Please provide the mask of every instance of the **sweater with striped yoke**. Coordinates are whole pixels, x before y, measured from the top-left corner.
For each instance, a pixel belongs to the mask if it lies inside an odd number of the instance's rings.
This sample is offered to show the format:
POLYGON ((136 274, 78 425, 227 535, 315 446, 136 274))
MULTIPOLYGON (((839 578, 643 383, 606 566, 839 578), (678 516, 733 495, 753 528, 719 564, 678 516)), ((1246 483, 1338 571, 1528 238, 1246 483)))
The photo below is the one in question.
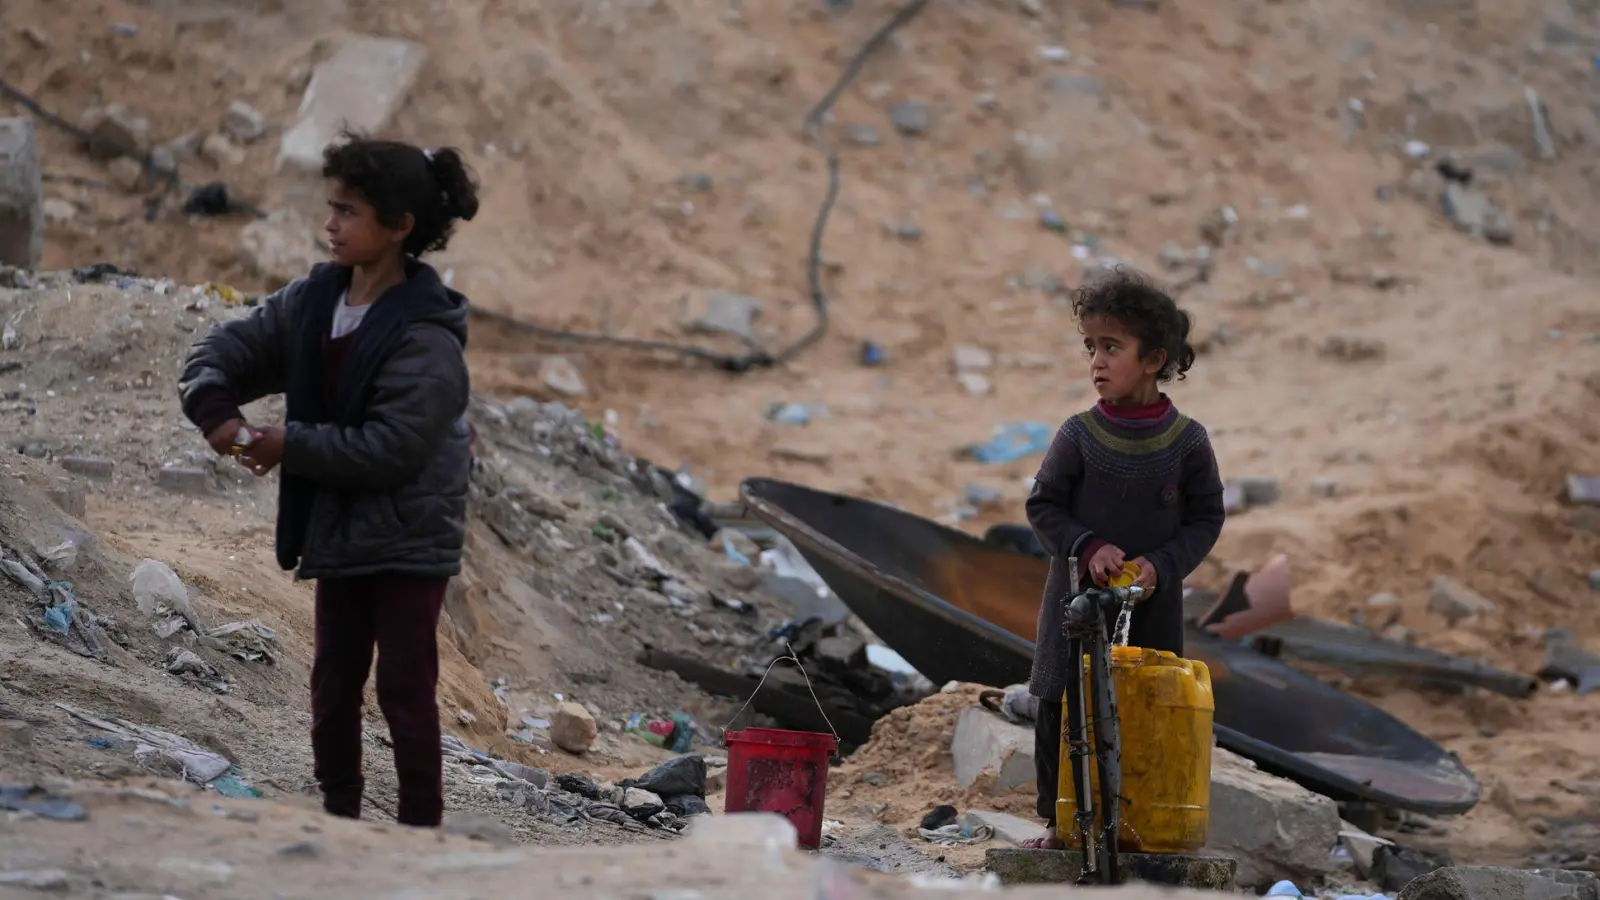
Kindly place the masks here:
POLYGON ((1069 584, 1067 558, 1078 556, 1081 574, 1092 554, 1105 542, 1120 548, 1129 561, 1143 556, 1156 568, 1156 591, 1135 607, 1130 634, 1131 645, 1183 654, 1183 581, 1212 550, 1224 522, 1223 489, 1215 456, 1203 425, 1182 415, 1164 395, 1153 405, 1135 408, 1117 407, 1104 402, 1067 420, 1058 431, 1043 460, 1026 505, 1029 522, 1052 559, 1038 621, 1030 693, 1057 703, 1068 684, 1063 618, 1069 584))

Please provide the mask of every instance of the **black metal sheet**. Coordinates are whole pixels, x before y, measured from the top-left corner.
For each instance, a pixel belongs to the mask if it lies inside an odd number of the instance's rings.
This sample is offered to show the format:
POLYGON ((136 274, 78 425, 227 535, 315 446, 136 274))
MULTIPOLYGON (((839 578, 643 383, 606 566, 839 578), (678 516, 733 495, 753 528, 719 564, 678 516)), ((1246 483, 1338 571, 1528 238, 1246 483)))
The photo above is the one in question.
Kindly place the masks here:
MULTIPOLYGON (((936 684, 954 680, 1000 686, 1026 681, 1030 669, 1037 611, 1047 573, 1046 562, 881 504, 769 479, 750 479, 742 487, 743 500, 756 515, 792 541, 831 588, 881 639, 936 684)), ((1217 703, 1215 730, 1220 745, 1255 761, 1260 767, 1338 800, 1361 800, 1429 814, 1462 813, 1477 804, 1479 789, 1475 778, 1452 754, 1382 710, 1237 643, 1226 642, 1191 627, 1186 639, 1187 655, 1209 665, 1217 703)))

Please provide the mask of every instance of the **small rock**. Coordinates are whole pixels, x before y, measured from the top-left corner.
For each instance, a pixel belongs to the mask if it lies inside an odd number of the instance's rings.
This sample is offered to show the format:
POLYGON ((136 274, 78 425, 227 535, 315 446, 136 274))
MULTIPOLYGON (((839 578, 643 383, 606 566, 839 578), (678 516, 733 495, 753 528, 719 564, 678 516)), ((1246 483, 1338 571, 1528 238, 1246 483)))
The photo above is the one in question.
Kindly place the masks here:
POLYGON ((1428 610, 1446 619, 1449 625, 1453 626, 1462 620, 1494 609, 1494 604, 1486 598, 1448 577, 1440 576, 1434 580, 1428 603, 1428 610))
MULTIPOLYGON (((1448 852, 1432 853, 1396 845, 1386 845, 1374 850, 1371 878, 1383 890, 1392 892, 1405 888, 1413 881, 1441 868, 1450 866, 1452 862, 1448 852)), ((1494 897, 1528 896, 1520 892, 1502 893, 1497 892, 1486 896, 1475 894, 1455 895, 1462 900, 1482 896, 1484 900, 1494 897)), ((1408 894, 1413 897, 1427 891, 1413 891, 1408 894)))
POLYGON ((76 218, 78 210, 75 204, 68 200, 52 197, 43 200, 42 209, 46 222, 53 224, 62 224, 71 221, 76 218))
POLYGON ((243 144, 250 144, 260 139, 266 131, 266 118, 251 106, 243 101, 235 100, 230 105, 221 118, 219 125, 220 131, 233 140, 243 144))
POLYGON ((568 398, 583 396, 586 391, 586 387, 575 365, 564 356, 549 356, 540 361, 538 373, 539 381, 548 390, 558 396, 568 398))
POLYGON ((1180 246, 1171 242, 1161 245, 1158 251, 1158 260, 1168 271, 1175 271, 1189 264, 1189 257, 1186 251, 1180 246))
POLYGON ((986 396, 992 392, 992 383, 988 377, 978 372, 961 372, 956 376, 959 384, 964 392, 972 396, 986 396))
POLYGON ((652 792, 636 787, 624 788, 620 805, 622 809, 631 813, 638 810, 651 809, 658 811, 665 806, 660 796, 652 792))
POLYGON ((475 724, 477 720, 476 715, 467 710, 458 710, 456 714, 456 718, 459 724, 465 727, 475 724))
POLYGON ((965 344, 954 347, 952 361, 956 372, 982 372, 992 370, 994 366, 994 356, 987 350, 976 345, 965 344))
POLYGON ((867 772, 860 775, 858 780, 862 783, 873 786, 882 786, 887 784, 887 777, 881 773, 875 772, 867 772))
POLYGON ((918 223, 908 218, 896 221, 886 222, 884 226, 885 233, 891 237, 904 241, 915 241, 920 239, 923 234, 918 223))
POLYGON ((1511 221, 1505 212, 1480 191, 1453 181, 1446 185, 1441 196, 1441 201, 1445 215, 1461 230, 1494 244, 1506 245, 1512 243, 1513 235, 1511 221))
POLYGON ((87 147, 92 157, 101 160, 108 160, 122 155, 142 156, 149 145, 150 126, 148 120, 138 116, 122 104, 112 104, 105 107, 91 109, 84 116, 82 126, 89 136, 87 147))
POLYGON ((1231 481, 1224 484, 1223 501, 1225 513, 1229 514, 1240 513, 1246 510, 1248 506, 1243 488, 1237 483, 1231 481))
POLYGON ((320 856, 320 850, 317 844, 309 841, 303 841, 283 846, 277 851, 279 856, 294 858, 314 858, 320 856))
POLYGON ((876 129, 866 123, 857 123, 846 126, 841 133, 845 142, 856 146, 867 147, 875 147, 881 145, 881 138, 876 129))
POLYGON ((550 732, 552 741, 560 748, 570 753, 581 754, 592 748, 598 736, 598 727, 591 713, 584 707, 576 703, 568 701, 559 704, 550 718, 551 723, 550 732))
POLYGON ((27 26, 22 29, 22 36, 36 49, 48 49, 50 46, 50 41, 47 33, 35 26, 27 26))
POLYGON ((241 165, 245 160, 245 152, 237 146, 225 135, 218 133, 214 133, 207 136, 201 144, 201 155, 218 166, 229 167, 235 167, 241 165))
POLYGON ((144 166, 134 159, 127 156, 122 156, 112 160, 106 168, 112 182, 125 191, 134 192, 138 190, 144 180, 144 166))
POLYGON ((928 105, 919 101, 905 101, 895 105, 891 111, 891 122, 895 128, 903 134, 917 136, 926 134, 932 128, 932 112, 928 105))
POLYGON ((692 333, 732 335, 748 341, 754 339, 754 320, 762 311, 763 303, 758 299, 723 290, 694 290, 683 298, 682 328, 692 333))
POLYGON ((1333 498, 1337 492, 1337 483, 1327 478, 1319 477, 1311 480, 1310 487, 1312 495, 1323 498, 1333 498))
POLYGON ((1588 574, 1587 579, 1590 589, 1595 590, 1600 590, 1600 570, 1594 570, 1588 574))

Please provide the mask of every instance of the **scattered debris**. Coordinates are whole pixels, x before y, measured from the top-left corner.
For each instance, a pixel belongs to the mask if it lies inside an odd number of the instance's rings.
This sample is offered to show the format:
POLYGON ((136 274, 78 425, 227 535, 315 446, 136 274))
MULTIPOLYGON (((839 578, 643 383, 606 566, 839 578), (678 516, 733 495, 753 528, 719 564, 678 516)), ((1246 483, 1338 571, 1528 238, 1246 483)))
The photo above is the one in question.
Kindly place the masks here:
POLYGON ((141 764, 161 770, 167 774, 200 784, 207 784, 229 771, 233 763, 220 755, 204 749, 182 737, 151 726, 133 724, 117 718, 103 719, 58 701, 55 705, 80 722, 114 735, 135 745, 134 756, 141 764))

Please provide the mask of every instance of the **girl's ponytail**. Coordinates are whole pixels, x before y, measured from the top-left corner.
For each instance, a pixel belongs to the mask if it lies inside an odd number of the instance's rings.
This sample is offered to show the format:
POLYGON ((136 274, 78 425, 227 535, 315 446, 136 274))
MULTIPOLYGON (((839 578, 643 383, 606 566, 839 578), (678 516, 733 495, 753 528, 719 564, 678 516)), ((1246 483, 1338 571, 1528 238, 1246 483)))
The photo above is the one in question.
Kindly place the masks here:
POLYGON ((429 151, 427 155, 429 171, 443 193, 444 209, 447 218, 469 221, 474 218, 479 208, 477 187, 460 153, 454 148, 446 147, 429 151))

